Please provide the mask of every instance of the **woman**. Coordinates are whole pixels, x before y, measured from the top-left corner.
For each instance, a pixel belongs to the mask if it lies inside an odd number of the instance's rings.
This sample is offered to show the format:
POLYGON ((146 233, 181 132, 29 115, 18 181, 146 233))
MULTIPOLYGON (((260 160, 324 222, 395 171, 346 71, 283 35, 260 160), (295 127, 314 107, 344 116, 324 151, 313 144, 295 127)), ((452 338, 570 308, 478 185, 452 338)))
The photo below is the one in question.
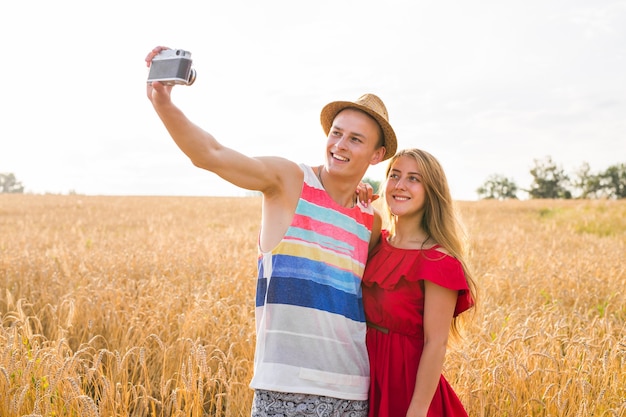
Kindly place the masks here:
POLYGON ((445 174, 441 166, 433 156, 419 149, 407 149, 399 152, 390 160, 383 189, 383 201, 389 220, 378 244, 371 252, 363 278, 363 299, 368 327, 366 339, 370 359, 371 375, 369 398, 369 417, 467 416, 465 409, 455 393, 442 374, 449 333, 458 334, 457 316, 474 305, 474 283, 465 261, 460 226, 456 219, 445 174))

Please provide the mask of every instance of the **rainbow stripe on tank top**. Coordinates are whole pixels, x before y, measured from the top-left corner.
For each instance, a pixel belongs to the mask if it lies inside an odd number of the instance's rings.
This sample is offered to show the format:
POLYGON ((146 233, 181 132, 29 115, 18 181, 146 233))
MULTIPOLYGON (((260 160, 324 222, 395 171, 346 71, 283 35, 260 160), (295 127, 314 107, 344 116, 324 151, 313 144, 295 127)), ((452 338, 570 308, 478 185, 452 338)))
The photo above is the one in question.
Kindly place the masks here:
POLYGON ((361 279, 367 258, 373 218, 373 208, 356 204, 354 208, 345 208, 335 203, 326 192, 309 166, 300 165, 304 172, 304 182, 301 196, 292 222, 281 242, 270 252, 259 252, 256 309, 257 348, 255 354, 255 367, 251 387, 257 389, 310 394, 357 400, 366 400, 369 384, 369 365, 365 341, 366 330, 361 291, 361 279))

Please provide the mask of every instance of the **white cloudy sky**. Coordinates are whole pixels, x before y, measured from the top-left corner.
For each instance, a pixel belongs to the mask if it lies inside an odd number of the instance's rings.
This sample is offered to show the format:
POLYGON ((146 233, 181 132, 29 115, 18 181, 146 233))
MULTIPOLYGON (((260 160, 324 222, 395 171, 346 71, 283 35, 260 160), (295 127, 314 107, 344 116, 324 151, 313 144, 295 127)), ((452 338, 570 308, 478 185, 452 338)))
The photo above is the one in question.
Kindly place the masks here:
MULTIPOLYGON (((40 192, 122 195, 245 195, 213 174, 196 169, 174 145, 145 97, 145 55, 154 46, 162 44, 191 51, 198 77, 193 87, 175 87, 174 98, 191 119, 215 135, 222 142, 249 155, 281 155, 299 162, 321 163, 326 140, 319 124, 319 111, 329 101, 356 98, 367 91, 378 95, 386 102, 401 148, 420 147, 433 153, 444 164, 455 199, 476 200, 475 190, 493 173, 514 179, 522 189, 530 184, 533 161, 549 156, 568 173, 588 162, 596 172, 626 160, 626 0, 428 0, 334 0, 110 1, 104 2, 35 0, 4 2, 0 9, 0 36, 3 40, 0 74, 0 172, 15 174, 29 192, 40 192)), ((383 163, 368 172, 368 176, 381 180, 385 168, 383 163)))

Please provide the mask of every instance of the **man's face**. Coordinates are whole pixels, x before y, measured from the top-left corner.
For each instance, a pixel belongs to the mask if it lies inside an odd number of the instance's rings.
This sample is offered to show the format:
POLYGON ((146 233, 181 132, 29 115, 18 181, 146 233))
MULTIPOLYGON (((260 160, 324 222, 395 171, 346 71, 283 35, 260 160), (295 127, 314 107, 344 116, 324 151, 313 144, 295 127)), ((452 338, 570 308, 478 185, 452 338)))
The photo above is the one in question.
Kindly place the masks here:
POLYGON ((363 174, 369 166, 382 161, 385 153, 385 147, 379 147, 382 132, 377 122, 367 114, 355 109, 345 109, 336 116, 330 129, 327 142, 327 163, 329 170, 338 169, 363 174))

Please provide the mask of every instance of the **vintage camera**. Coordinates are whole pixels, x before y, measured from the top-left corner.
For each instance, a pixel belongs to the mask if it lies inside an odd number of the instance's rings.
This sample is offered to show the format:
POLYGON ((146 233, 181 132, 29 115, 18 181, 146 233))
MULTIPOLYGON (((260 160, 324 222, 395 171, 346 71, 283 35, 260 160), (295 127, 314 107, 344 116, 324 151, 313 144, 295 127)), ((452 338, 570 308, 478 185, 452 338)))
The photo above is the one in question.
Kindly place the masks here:
POLYGON ((181 49, 167 49, 162 51, 156 56, 152 60, 148 77, 147 82, 158 81, 168 85, 182 84, 183 85, 189 85, 193 84, 196 78, 196 71, 192 67, 191 53, 181 49))

